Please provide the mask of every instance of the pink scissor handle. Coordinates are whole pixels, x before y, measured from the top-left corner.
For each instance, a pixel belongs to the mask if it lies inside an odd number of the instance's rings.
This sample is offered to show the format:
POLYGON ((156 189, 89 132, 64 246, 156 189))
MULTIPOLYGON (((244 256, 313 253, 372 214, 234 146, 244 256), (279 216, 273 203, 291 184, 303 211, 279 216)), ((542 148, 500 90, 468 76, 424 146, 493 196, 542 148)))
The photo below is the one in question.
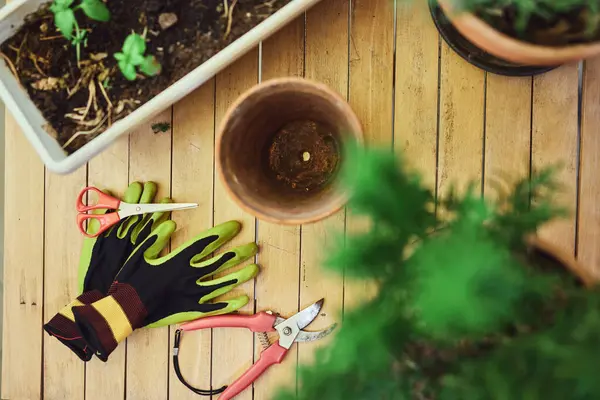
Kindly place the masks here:
POLYGON ((253 315, 228 314, 226 315, 203 318, 180 325, 180 329, 184 331, 191 331, 199 329, 231 327, 246 328, 254 332, 269 332, 275 330, 274 326, 277 316, 266 312, 260 312, 253 315))
POLYGON ((89 238, 97 237, 112 226, 120 221, 120 215, 116 212, 112 212, 104 214, 77 214, 77 224, 79 229, 83 235, 89 238), (84 222, 89 219, 93 219, 99 222, 100 226, 98 230, 92 234, 88 233, 85 228, 84 222))
POLYGON ((236 396, 249 386, 263 373, 272 365, 281 363, 288 350, 277 343, 275 343, 262 352, 258 361, 239 378, 232 384, 228 386, 226 390, 219 396, 218 400, 229 400, 236 396))
POLYGON ((77 198, 76 204, 76 208, 78 212, 86 212, 91 210, 102 209, 109 209, 118 210, 121 202, 119 199, 115 198, 104 193, 95 187, 92 186, 82 189, 77 198), (89 191, 94 192, 98 195, 98 200, 95 204, 91 205, 85 205, 83 202, 83 198, 89 191))

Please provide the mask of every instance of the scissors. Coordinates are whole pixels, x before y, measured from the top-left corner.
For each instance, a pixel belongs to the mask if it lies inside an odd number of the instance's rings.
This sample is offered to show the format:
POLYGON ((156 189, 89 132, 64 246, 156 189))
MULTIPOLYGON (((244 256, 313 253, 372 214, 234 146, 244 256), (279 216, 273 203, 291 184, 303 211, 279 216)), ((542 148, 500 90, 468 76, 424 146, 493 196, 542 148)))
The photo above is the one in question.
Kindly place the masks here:
POLYGON ((213 395, 221 393, 218 400, 230 400, 249 386, 272 365, 281 363, 288 351, 295 342, 309 342, 318 340, 327 336, 336 328, 337 323, 321 331, 315 332, 308 332, 301 330, 310 324, 318 315, 325 300, 321 299, 286 320, 270 311, 265 311, 249 316, 245 315, 233 314, 204 318, 183 324, 175 333, 173 352, 174 369, 181 382, 197 394, 208 395, 213 395), (235 327, 246 328, 259 334, 259 339, 264 349, 258 361, 231 385, 214 390, 205 390, 197 389, 187 383, 181 374, 178 361, 180 338, 182 332, 211 328, 221 328, 223 327, 235 327), (279 340, 271 345, 266 332, 278 331, 279 335, 279 340))
POLYGON ((89 238, 96 237, 123 219, 133 215, 138 215, 148 213, 163 212, 195 208, 199 205, 195 203, 133 204, 127 203, 104 193, 96 187, 91 186, 83 189, 77 197, 76 208, 78 212, 77 219, 77 224, 79 229, 83 235, 89 238), (88 219, 94 219, 100 223, 100 227, 98 231, 92 234, 88 233, 83 225, 88 219), (86 206, 83 202, 83 197, 89 192, 95 192, 98 196, 98 200, 96 204, 86 206), (104 214, 87 214, 88 211, 98 209, 115 210, 104 214))

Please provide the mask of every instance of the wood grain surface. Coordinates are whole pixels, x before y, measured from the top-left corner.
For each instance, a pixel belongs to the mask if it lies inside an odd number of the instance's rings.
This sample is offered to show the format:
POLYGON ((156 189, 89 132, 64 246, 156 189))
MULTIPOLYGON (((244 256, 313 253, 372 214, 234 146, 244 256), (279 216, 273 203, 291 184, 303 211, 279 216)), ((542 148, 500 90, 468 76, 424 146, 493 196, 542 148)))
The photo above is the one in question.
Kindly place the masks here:
MULTIPOLYGON (((250 331, 243 329, 214 329, 212 344, 212 383, 215 388, 232 383, 239 376, 253 364, 254 338, 250 331)), ((258 49, 254 49, 244 56, 234 64, 217 75, 216 80, 215 120, 218 127, 227 109, 238 96, 258 82, 258 49)), ((214 225, 232 220, 238 220, 242 225, 242 231, 228 244, 222 248, 221 252, 228 248, 241 245, 255 241, 256 223, 255 218, 241 210, 227 194, 221 181, 216 178, 214 188, 214 225)), ((250 302, 239 311, 249 314, 254 313, 254 281, 248 281, 219 299, 233 298, 245 294, 250 298, 250 302)), ((252 399, 252 390, 247 390, 236 397, 238 400, 252 399)), ((243 266, 254 261, 249 259, 243 266)), ((230 270, 221 274, 227 274, 230 270)))
MULTIPOLYGON (((394 64, 394 34, 395 10, 394 3, 386 0, 354 0, 350 4, 349 84, 348 89, 348 101, 359 119, 363 128, 365 144, 377 146, 384 146, 392 149, 394 126, 393 128, 394 98, 394 70, 389 66, 394 64)), ((344 279, 344 309, 358 304, 366 298, 376 293, 376 287, 373 282, 344 279)), ((346 221, 347 234, 359 233, 368 227, 368 221, 348 210, 346 221)))
MULTIPOLYGON (((174 214, 172 218, 177 224, 178 229, 171 242, 173 249, 213 225, 214 149, 214 116, 215 78, 210 81, 173 106, 173 143, 172 196, 173 200, 179 202, 195 201, 199 204, 198 208, 174 214), (195 120, 197 115, 205 116, 201 121, 195 120)), ((180 358, 181 369, 187 381, 198 388, 206 389, 210 388, 211 364, 211 330, 201 330, 186 334, 182 339, 180 358)), ((169 370, 169 399, 195 399, 199 397, 179 382, 171 366, 169 370)), ((171 327, 171 347, 174 335, 175 327, 171 327)))
POLYGON ((429 186, 435 189, 436 183, 438 156, 437 152, 439 124, 438 116, 439 108, 439 79, 440 67, 439 52, 440 40, 439 35, 431 19, 425 2, 418 2, 413 6, 406 2, 398 2, 397 7, 396 32, 395 75, 394 128, 393 142, 395 151, 405 157, 409 166, 418 172, 429 186))
POLYGON ((11 116, 7 114, 5 130, 5 203, 4 215, 5 227, 4 262, 3 332, 2 353, 2 399, 40 399, 42 394, 44 347, 41 326, 45 320, 44 311, 44 261, 45 177, 43 165, 11 116))
MULTIPOLYGON (((512 78, 483 73, 455 54, 438 35, 423 1, 411 4, 385 0, 323 0, 177 104, 116 143, 75 173, 61 177, 46 171, 10 115, 6 123, 6 181, 2 379, 1 400, 58 399, 192 399, 199 398, 178 381, 172 369, 171 349, 175 327, 138 330, 119 346, 106 364, 95 359, 85 364, 41 330, 41 325, 77 294, 77 268, 82 239, 74 225, 76 193, 88 183, 122 194, 130 182, 152 180, 159 184, 157 199, 170 196, 177 202, 199 202, 199 208, 172 215, 179 227, 170 244, 173 248, 215 224, 234 219, 244 224, 241 233, 225 248, 256 241, 261 249, 256 259, 261 269, 259 276, 226 296, 248 295, 251 302, 240 311, 245 314, 270 309, 287 317, 324 296, 325 308, 308 330, 319 330, 343 319, 343 311, 356 305, 376 290, 374 284, 356 283, 322 269, 320 264, 338 235, 363 229, 366 223, 345 210, 319 223, 301 226, 282 226, 259 221, 239 209, 226 193, 214 169, 214 145, 220 121, 230 105, 242 92, 261 81, 284 76, 302 76, 327 84, 349 101, 362 123, 367 143, 387 147, 406 159, 410 167, 419 172, 427 184, 442 194, 453 186, 463 191, 470 182, 486 196, 494 196, 498 179, 518 179, 541 167, 560 162, 561 202, 571 210, 570 218, 545 226, 541 235, 576 255, 600 278, 600 185, 596 176, 600 165, 600 58, 565 66, 534 78, 512 78), (153 134, 152 122, 170 122, 169 132, 153 134)), ((218 329, 186 333, 182 338, 180 362, 185 378, 202 389, 231 383, 260 356, 261 344, 251 332, 241 329, 218 329)), ((316 349, 327 344, 331 339, 293 346, 283 363, 271 369, 236 399, 267 400, 280 386, 294 387, 296 366, 311 360, 316 349)))
MULTIPOLYGON (((300 276, 300 226, 285 226, 259 221, 257 228, 257 242, 260 248, 258 259, 261 266, 261 272, 256 284, 256 310, 271 310, 285 316, 290 316, 298 311, 300 276)), ((263 81, 279 77, 291 76, 304 77, 304 57, 305 45, 304 36, 305 16, 303 15, 262 44, 262 54, 261 77, 263 81)), ((279 386, 296 387, 295 373, 297 364, 298 350, 296 345, 288 353, 283 362, 254 384, 254 398, 268 398, 279 386)), ((260 356, 260 352, 264 350, 258 339, 255 343, 255 361, 260 356)), ((274 334, 270 339, 274 341, 278 338, 274 334)))
MULTIPOLYGON (((125 395, 125 385, 126 345, 120 345, 111 355, 109 360, 105 363, 95 357, 86 364, 85 400, 123 399, 125 395)), ((122 196, 129 184, 129 137, 122 137, 113 145, 100 155, 88 163, 88 184, 98 187, 104 190, 110 190, 113 195, 122 196)))
MULTIPOLYGON (((348 97, 349 2, 345 0, 328 0, 318 4, 306 13, 306 77, 327 84, 344 98, 348 97)), ((332 245, 337 235, 344 232, 345 224, 345 210, 340 210, 326 220, 301 226, 301 260, 299 305, 301 309, 323 298, 325 302, 320 315, 310 326, 310 330, 324 329, 340 319, 343 305, 343 280, 341 276, 331 274, 320 267, 327 248, 332 245)), ((299 362, 305 362, 312 360, 315 349, 324 345, 331 339, 331 335, 327 338, 314 343, 298 344, 299 362)))
MULTIPOLYGON (((78 295, 78 273, 79 253, 83 237, 75 227, 73 219, 64 217, 72 214, 74 210, 74 200, 86 183, 86 165, 69 175, 61 176, 46 172, 45 187, 44 252, 44 320, 49 320, 55 313, 78 295), (56 234, 58 228, 61 234, 56 234)), ((54 338, 44 333, 44 377, 43 396, 47 399, 70 398, 81 398, 84 394, 85 383, 84 364, 76 355, 54 338)))
MULTIPOLYGON (((162 400, 167 399, 169 370, 169 331, 167 327, 136 330, 121 346, 126 345, 126 375, 125 398, 129 400, 162 400)), ((158 199, 170 196, 171 192, 172 130, 154 134, 151 128, 152 123, 165 122, 171 125, 172 121, 171 109, 167 109, 152 120, 142 125, 130 137, 129 174, 129 181, 154 181, 158 186, 158 191, 156 195, 158 199)))
POLYGON ((579 176, 578 229, 577 254, 580 261, 592 271, 596 277, 600 277, 600 181, 597 176, 600 169, 600 57, 585 61, 583 69, 582 108, 579 176))
POLYGON ((574 64, 563 66, 540 76, 534 78, 533 93, 532 145, 532 165, 535 170, 552 164, 560 167, 557 178, 562 186, 557 200, 568 209, 570 216, 564 219, 554 221, 542 228, 540 235, 551 242, 572 253, 575 251, 575 233, 577 206, 577 190, 579 134, 578 129, 578 66, 574 64))

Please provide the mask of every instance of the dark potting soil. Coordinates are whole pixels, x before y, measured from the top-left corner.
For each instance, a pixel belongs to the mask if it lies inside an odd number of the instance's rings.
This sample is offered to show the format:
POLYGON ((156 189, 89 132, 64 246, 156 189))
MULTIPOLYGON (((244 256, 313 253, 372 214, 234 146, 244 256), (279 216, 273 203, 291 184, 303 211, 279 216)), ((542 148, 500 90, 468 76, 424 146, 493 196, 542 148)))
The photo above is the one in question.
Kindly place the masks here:
POLYGON ((590 21, 597 20, 600 16, 584 7, 578 7, 566 12, 555 14, 549 11, 547 18, 543 18, 536 14, 532 15, 525 29, 521 31, 517 29, 517 16, 516 9, 511 5, 503 7, 497 5, 492 8, 483 7, 474 11, 476 15, 498 30, 508 35, 531 43, 548 46, 563 46, 572 44, 592 42, 600 40, 600 24, 594 29, 590 29, 590 21))
POLYGON ((63 146, 78 132, 90 132, 81 134, 66 147, 67 152, 71 153, 102 132, 117 120, 124 117, 191 71, 268 17, 291 0, 110 0, 105 3, 110 11, 110 21, 104 23, 91 20, 80 11, 75 11, 80 28, 88 30, 86 47, 82 46, 81 61, 78 68, 75 48, 56 30, 48 3, 27 18, 23 28, 0 46, 5 60, 51 126, 46 128, 63 146), (119 70, 113 55, 121 50, 125 38, 132 32, 141 34, 146 30, 147 48, 146 54, 153 54, 163 67, 160 75, 151 78, 141 75, 133 82, 126 80, 119 70), (174 24, 165 28, 164 19, 177 20, 174 24))
POLYGON ((339 160, 339 147, 332 128, 322 123, 308 120, 297 120, 287 124, 277 131, 267 146, 268 158, 268 167, 273 176, 286 187, 297 193, 313 192, 320 189, 326 185, 337 171, 339 160))

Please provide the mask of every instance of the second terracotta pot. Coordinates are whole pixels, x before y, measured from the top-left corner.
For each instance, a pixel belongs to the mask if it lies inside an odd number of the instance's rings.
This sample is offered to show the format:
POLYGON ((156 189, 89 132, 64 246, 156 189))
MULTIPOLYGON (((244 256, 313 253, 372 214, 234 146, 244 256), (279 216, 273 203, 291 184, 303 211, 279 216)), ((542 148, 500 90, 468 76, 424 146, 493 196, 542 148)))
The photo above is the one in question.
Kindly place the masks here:
POLYGON ((566 46, 544 46, 522 41, 509 36, 499 31, 471 13, 458 11, 453 9, 451 0, 439 0, 440 5, 457 30, 471 42, 480 48, 495 56, 511 62, 525 65, 552 66, 557 66, 565 63, 574 62, 593 57, 600 54, 600 43, 596 42, 570 45, 566 46))
POLYGON ((264 82, 244 93, 229 109, 220 126, 216 148, 216 160, 218 173, 229 195, 246 211, 260 219, 282 224, 301 224, 316 221, 330 215, 341 208, 346 200, 346 195, 338 184, 338 174, 344 163, 344 146, 349 141, 362 143, 362 130, 358 119, 346 101, 325 85, 300 78, 282 78, 264 82))

